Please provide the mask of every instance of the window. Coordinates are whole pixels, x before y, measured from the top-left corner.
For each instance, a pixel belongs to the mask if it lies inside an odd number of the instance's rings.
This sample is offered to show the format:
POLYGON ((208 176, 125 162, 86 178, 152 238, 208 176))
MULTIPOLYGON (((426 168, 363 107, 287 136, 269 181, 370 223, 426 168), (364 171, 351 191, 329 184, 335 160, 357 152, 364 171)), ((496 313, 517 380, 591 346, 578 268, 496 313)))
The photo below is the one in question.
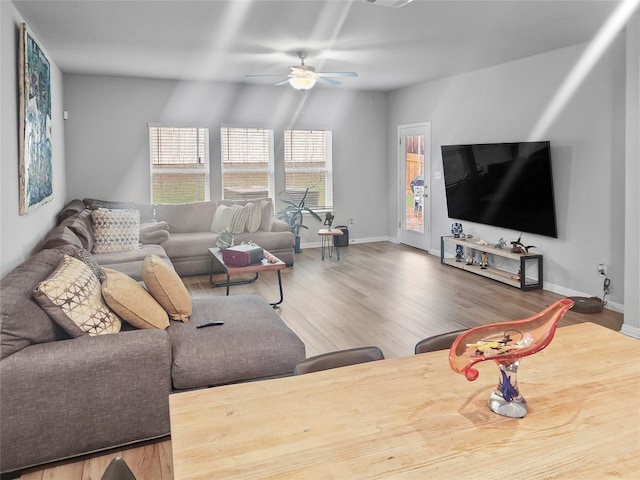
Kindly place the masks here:
POLYGON ((253 199, 269 197, 274 199, 274 170, 273 147, 273 131, 268 129, 221 127, 221 150, 223 199, 253 199))
POLYGON ((210 196, 209 179, 209 133, 207 128, 187 127, 169 127, 149 126, 151 161, 152 203, 185 203, 209 200, 210 196))
POLYGON ((332 177, 332 132, 320 130, 285 130, 284 140, 285 188, 288 195, 295 201, 299 201, 307 188, 310 188, 305 204, 312 209, 331 210, 333 206, 332 177))

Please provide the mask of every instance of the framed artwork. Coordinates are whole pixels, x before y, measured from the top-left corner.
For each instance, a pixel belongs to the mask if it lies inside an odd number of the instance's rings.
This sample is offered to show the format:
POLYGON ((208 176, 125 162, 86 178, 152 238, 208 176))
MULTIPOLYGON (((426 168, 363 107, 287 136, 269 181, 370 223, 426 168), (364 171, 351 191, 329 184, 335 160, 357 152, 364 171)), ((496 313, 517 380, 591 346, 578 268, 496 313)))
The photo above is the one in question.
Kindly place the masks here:
POLYGON ((53 177, 52 162, 51 127, 52 123, 51 102, 51 82, 50 63, 45 53, 24 23, 20 27, 19 57, 20 131, 19 175, 19 214, 23 215, 52 200, 53 196, 52 175, 53 177))

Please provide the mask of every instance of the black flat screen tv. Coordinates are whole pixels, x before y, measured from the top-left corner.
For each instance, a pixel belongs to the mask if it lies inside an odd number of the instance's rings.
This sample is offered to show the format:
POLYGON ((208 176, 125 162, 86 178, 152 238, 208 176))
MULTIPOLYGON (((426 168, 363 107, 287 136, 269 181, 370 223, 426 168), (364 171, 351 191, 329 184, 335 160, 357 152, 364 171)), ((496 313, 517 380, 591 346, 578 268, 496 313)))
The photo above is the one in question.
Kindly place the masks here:
POLYGON ((448 214, 450 218, 462 220, 557 238, 557 231, 550 152, 550 143, 547 141, 529 142, 455 145, 441 145, 448 214))

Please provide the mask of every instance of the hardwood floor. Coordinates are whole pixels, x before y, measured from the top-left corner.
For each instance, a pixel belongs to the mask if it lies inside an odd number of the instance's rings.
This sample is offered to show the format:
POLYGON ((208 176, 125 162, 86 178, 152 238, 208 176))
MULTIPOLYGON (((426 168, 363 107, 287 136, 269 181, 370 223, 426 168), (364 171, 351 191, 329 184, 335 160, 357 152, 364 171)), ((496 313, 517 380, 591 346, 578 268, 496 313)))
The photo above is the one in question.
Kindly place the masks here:
MULTIPOLYGON (((296 257, 295 267, 283 270, 284 301, 278 310, 282 318, 305 342, 308 356, 335 350, 367 345, 379 345, 387 358, 413 354, 414 346, 420 339, 448 331, 490 323, 528 317, 563 297, 544 290, 525 292, 479 276, 441 265, 438 258, 416 249, 386 242, 354 245, 341 249, 340 262, 334 257, 321 260, 319 248, 307 249, 296 257)), ((62 479, 67 480, 99 480, 109 461, 117 454, 125 459, 139 480, 169 480, 173 479, 170 439, 88 456, 81 459, 24 471, 22 480, 62 479)), ((606 310, 597 314, 582 314, 570 311, 561 322, 561 326, 589 321, 617 330, 621 328, 623 316, 615 311, 606 310)), ((254 284, 231 287, 231 294, 259 294, 273 302, 278 296, 276 272, 267 272, 254 284)), ((183 279, 193 297, 225 295, 225 288, 211 288, 207 275, 183 279)))

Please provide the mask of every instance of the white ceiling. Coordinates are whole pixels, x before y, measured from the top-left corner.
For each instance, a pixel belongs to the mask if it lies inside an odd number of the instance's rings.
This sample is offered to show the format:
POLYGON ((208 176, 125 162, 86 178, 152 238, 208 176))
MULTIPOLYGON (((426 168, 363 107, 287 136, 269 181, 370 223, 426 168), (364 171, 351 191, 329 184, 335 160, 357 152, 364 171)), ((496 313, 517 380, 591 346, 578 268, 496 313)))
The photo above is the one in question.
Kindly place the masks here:
POLYGON ((366 3, 362 0, 236 0, 182 1, 14 0, 13 3, 63 73, 83 73, 157 78, 274 84, 278 78, 246 78, 245 74, 287 75, 289 66, 299 64, 295 53, 300 49, 310 52, 306 63, 321 71, 357 71, 359 77, 342 79, 342 86, 336 87, 385 91, 481 68, 591 40, 620 2, 613 0, 506 0, 500 1, 478 0, 416 0, 401 8, 366 3))

